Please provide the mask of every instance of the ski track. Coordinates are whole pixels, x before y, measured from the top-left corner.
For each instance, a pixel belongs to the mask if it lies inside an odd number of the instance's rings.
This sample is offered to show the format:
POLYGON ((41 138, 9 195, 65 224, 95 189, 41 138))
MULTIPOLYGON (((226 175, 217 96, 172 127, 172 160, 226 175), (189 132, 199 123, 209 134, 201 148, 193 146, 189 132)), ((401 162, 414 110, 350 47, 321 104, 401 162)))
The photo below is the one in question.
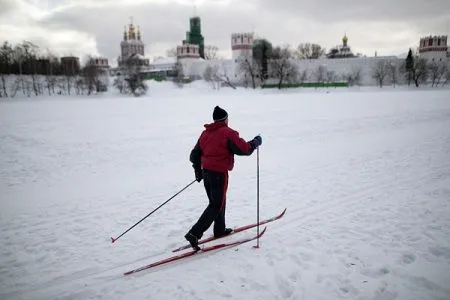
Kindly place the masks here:
MULTIPOLYGON (((224 299, 240 297, 248 299, 431 299, 444 300, 450 297, 450 133, 450 104, 420 105, 411 100, 413 108, 404 108, 391 113, 389 108, 357 118, 346 112, 341 119, 327 118, 320 114, 305 117, 314 107, 297 119, 288 113, 297 105, 290 102, 283 108, 273 106, 271 117, 276 123, 257 121, 250 129, 261 125, 264 139, 261 151, 261 219, 278 214, 287 206, 287 213, 282 219, 269 224, 259 249, 252 249, 253 242, 226 250, 190 258, 183 261, 125 277, 121 273, 173 254, 169 251, 183 243, 182 237, 202 211, 205 202, 202 187, 197 185, 135 229, 112 245, 108 236, 121 232, 169 197, 184 186, 178 182, 162 180, 160 187, 154 191, 147 181, 157 182, 170 174, 166 169, 179 170, 181 178, 192 178, 189 162, 179 167, 179 161, 162 164, 159 149, 152 165, 157 174, 149 176, 143 166, 145 153, 139 152, 129 162, 136 174, 127 173, 127 158, 112 165, 109 159, 150 145, 154 142, 171 145, 155 136, 151 139, 141 138, 106 142, 99 137, 95 145, 74 140, 60 147, 67 158, 59 158, 69 166, 64 177, 41 164, 27 170, 13 164, 14 160, 0 160, 1 166, 14 166, 9 173, 0 173, 3 187, 11 187, 10 196, 21 184, 35 189, 34 180, 45 184, 49 190, 48 198, 67 187, 70 179, 78 179, 82 188, 74 188, 69 201, 43 199, 49 204, 11 214, 0 213, 0 236, 3 242, 0 252, 0 299, 152 299, 163 296, 172 299, 224 299), (125 170, 122 178, 112 174, 110 185, 101 181, 100 176, 115 169, 125 170), (82 178, 88 169, 100 171, 99 177, 82 178), (82 191, 98 183, 109 192, 105 197, 104 190, 82 191), (42 172, 52 178, 47 183, 40 177, 42 172), (130 184, 129 189, 121 188, 119 184, 130 184), (102 156, 98 166, 90 165, 102 156), (64 186, 52 190, 51 184, 64 186), (113 154, 101 155, 109 149, 113 154)), ((228 226, 240 225, 255 221, 254 159, 239 159, 229 181, 228 226)), ((19 145, 31 149, 40 145, 38 141, 1 131, 2 140, 14 146, 0 146, 2 151, 17 151, 19 145)), ((180 140, 187 147, 168 155, 186 157, 193 140, 186 129, 181 133, 171 126, 175 133, 169 135, 180 140)), ((229 240, 254 234, 255 230, 238 234, 229 240)), ((45 124, 44 130, 53 130, 59 123, 45 124)), ((231 107, 247 108, 249 104, 233 103, 231 107)), ((28 156, 33 154, 23 149, 21 155, 28 156)), ((293 95, 276 96, 287 99, 293 95)), ((336 94, 336 101, 344 94, 336 94)), ((242 115, 252 113, 245 109, 242 115)))

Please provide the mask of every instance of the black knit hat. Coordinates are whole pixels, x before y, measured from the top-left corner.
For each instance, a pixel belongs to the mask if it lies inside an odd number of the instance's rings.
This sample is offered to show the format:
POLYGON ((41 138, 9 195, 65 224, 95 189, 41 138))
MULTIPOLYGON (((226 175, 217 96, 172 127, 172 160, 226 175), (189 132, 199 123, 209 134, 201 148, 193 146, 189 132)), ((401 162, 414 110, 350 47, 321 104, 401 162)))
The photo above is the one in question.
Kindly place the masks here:
POLYGON ((228 117, 228 115, 226 111, 218 106, 217 105, 214 109, 213 114, 213 120, 216 122, 223 121, 227 119, 228 117))

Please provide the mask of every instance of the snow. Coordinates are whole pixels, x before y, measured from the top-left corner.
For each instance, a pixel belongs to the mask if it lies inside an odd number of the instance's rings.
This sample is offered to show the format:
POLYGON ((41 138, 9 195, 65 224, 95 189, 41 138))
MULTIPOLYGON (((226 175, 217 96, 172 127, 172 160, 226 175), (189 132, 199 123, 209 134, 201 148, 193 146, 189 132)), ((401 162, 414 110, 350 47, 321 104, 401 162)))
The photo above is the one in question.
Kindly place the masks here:
MULTIPOLYGON (((450 299, 450 90, 379 89, 262 91, 223 89, 216 91, 197 83, 180 90, 167 83, 151 84, 148 96, 139 99, 119 96, 29 98, 0 102, 0 299, 373 299, 441 299, 450 299), (193 172, 188 156, 205 122, 209 123, 214 105, 224 106, 230 116, 230 123, 246 140, 261 132, 264 141, 260 149, 260 218, 272 217, 287 208, 286 216, 269 224, 257 250, 254 242, 124 277, 124 272, 172 255, 171 250, 185 243, 183 236, 200 215, 207 202, 202 185, 195 183, 113 244, 109 237, 116 237, 193 180, 193 172)), ((227 225, 231 227, 254 222, 256 218, 256 153, 250 157, 237 157, 235 169, 231 172, 227 206, 227 225)), ((256 234, 254 229, 223 239, 229 241, 256 234)))

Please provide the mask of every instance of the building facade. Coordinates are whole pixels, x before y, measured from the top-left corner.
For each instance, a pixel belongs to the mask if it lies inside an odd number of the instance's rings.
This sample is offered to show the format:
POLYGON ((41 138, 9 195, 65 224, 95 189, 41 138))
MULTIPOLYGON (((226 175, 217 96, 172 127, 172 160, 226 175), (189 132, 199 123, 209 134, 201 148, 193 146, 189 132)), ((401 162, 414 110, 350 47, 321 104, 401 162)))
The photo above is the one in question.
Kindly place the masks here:
POLYGON ((120 44, 121 54, 118 59, 118 64, 119 68, 123 67, 130 62, 130 58, 134 64, 141 66, 149 66, 150 60, 145 57, 145 45, 141 38, 141 33, 139 27, 135 27, 132 20, 128 26, 128 31, 126 27, 124 29, 122 42, 120 44))
POLYGON ((348 44, 348 38, 345 34, 342 40, 342 45, 338 45, 334 47, 332 47, 328 53, 327 52, 326 57, 330 59, 339 58, 353 58, 357 56, 352 52, 351 48, 348 44))
POLYGON ((78 57, 70 56, 66 56, 60 58, 62 70, 63 74, 72 76, 80 73, 80 61, 78 57))
MULTIPOLYGON (((144 46, 139 29, 136 31, 132 22, 124 33, 124 39, 121 43, 121 55, 119 59, 119 68, 125 57, 131 57, 135 56, 142 66, 141 72, 148 76, 176 76, 178 62, 182 65, 183 75, 197 79, 202 78, 206 68, 213 67, 219 70, 219 75, 230 80, 237 85, 241 85, 249 80, 242 67, 243 63, 253 59, 253 47, 256 42, 253 32, 233 32, 230 37, 231 59, 219 59, 205 60, 204 38, 201 32, 201 21, 199 17, 191 17, 190 22, 190 30, 186 32, 186 37, 176 49, 176 57, 157 60, 150 64, 149 60, 145 58, 144 46)), ((324 57, 317 59, 303 59, 293 60, 299 71, 302 82, 316 82, 320 81, 333 82, 347 82, 352 81, 359 85, 377 85, 377 81, 374 77, 374 69, 382 62, 392 70, 399 70, 405 59, 394 56, 381 56, 377 55, 370 57, 355 55, 349 45, 347 34, 342 39, 342 44, 331 48, 324 57)), ((420 39, 418 54, 429 61, 441 61, 445 63, 450 63, 449 47, 447 45, 447 35, 424 37, 420 39)))
POLYGON ((204 38, 201 32, 201 21, 200 17, 194 17, 190 18, 190 31, 186 31, 186 39, 182 41, 182 45, 197 45, 198 47, 198 51, 199 57, 204 59, 205 58, 204 49, 204 38))
POLYGON ((449 49, 447 45, 447 36, 443 35, 438 36, 429 36, 420 38, 419 49, 419 56, 426 59, 429 62, 433 61, 437 62, 442 61, 447 61, 450 57, 449 53, 449 49))

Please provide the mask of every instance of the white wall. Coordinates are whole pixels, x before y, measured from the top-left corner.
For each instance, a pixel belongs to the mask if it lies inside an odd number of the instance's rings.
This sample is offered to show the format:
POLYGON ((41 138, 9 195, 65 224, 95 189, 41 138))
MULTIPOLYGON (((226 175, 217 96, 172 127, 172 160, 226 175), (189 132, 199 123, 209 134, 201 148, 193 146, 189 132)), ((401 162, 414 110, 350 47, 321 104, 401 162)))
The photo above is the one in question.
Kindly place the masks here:
POLYGON ((321 66, 325 67, 327 71, 334 71, 338 78, 339 79, 344 81, 345 75, 354 73, 358 70, 361 70, 360 77, 361 75, 360 85, 376 85, 377 83, 373 76, 373 70, 378 61, 386 61, 398 65, 403 61, 394 56, 390 56, 388 57, 363 57, 353 58, 329 59, 295 60, 301 74, 305 69, 309 74, 308 81, 314 82, 317 69, 321 66))
MULTIPOLYGON (((345 75, 353 74, 358 70, 360 70, 360 85, 376 85, 377 83, 373 76, 373 70, 377 62, 382 61, 386 61, 398 66, 402 63, 403 60, 393 56, 388 57, 368 57, 333 59, 295 60, 301 74, 305 69, 308 74, 308 81, 316 82, 315 75, 319 66, 325 67, 327 71, 334 71, 338 78, 338 80, 345 81, 345 75)), ((185 75, 190 76, 197 76, 202 77, 207 66, 218 66, 223 74, 227 74, 231 80, 238 82, 241 78, 236 73, 238 69, 237 63, 233 59, 217 60, 186 59, 182 61, 185 75)))

